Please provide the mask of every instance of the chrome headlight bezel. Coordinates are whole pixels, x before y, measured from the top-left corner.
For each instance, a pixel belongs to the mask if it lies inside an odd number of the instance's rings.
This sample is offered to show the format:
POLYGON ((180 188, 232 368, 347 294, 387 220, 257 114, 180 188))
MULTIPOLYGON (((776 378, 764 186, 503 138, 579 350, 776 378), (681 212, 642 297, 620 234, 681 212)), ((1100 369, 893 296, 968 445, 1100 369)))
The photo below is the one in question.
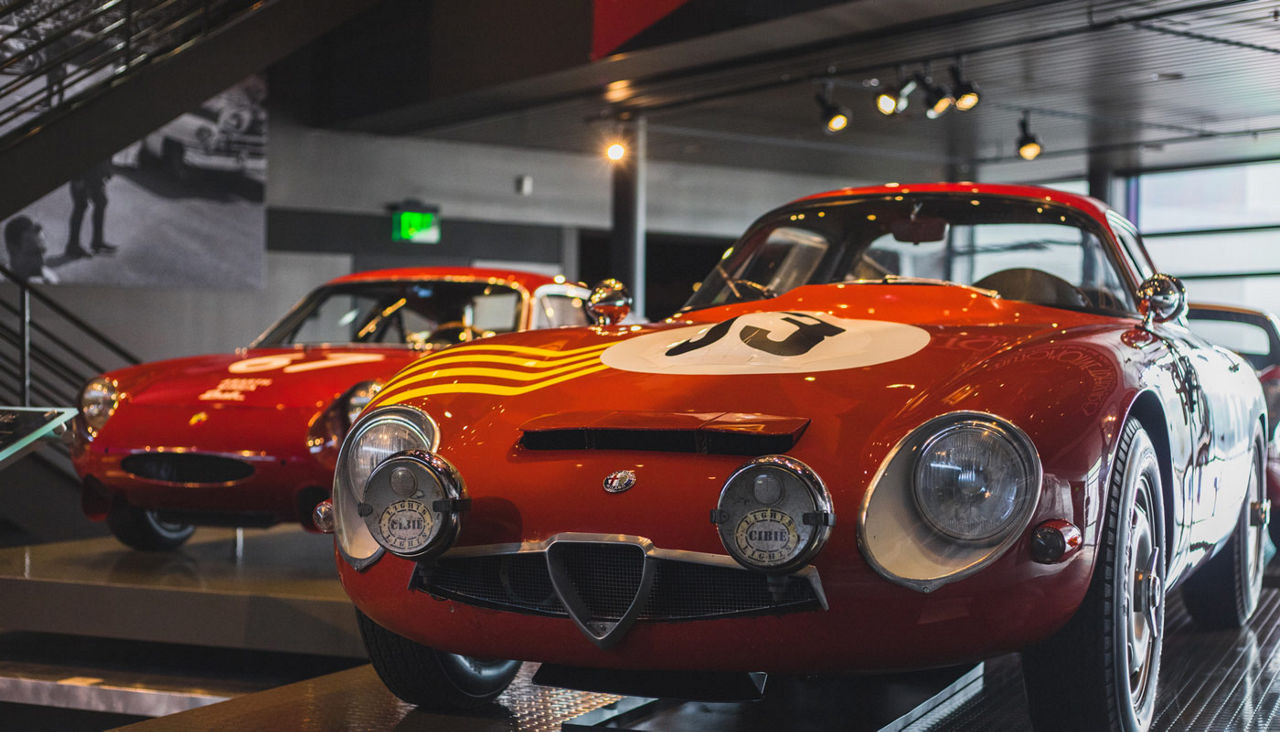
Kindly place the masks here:
POLYGON ((875 571, 888 580, 920 592, 928 592, 976 573, 1004 555, 1026 531, 1039 503, 1045 479, 1038 452, 1030 438, 1010 421, 990 413, 959 410, 930 419, 907 434, 884 459, 865 495, 858 519, 858 543, 864 558, 875 571), (924 447, 936 437, 966 423, 977 423, 1000 433, 1021 455, 1030 474, 1025 486, 1025 494, 1018 497, 1017 508, 1000 532, 981 540, 960 539, 939 530, 922 515, 914 484, 917 464, 924 447))
POLYGON ((826 544, 835 521, 830 493, 819 476, 803 462, 787 455, 769 455, 756 458, 735 470, 725 482, 712 516, 722 544, 729 555, 745 568, 770 574, 790 573, 807 565, 826 544), (774 536, 753 540, 752 534, 761 525, 782 540, 782 547, 778 547, 774 536))
POLYGON ((105 376, 99 376, 90 380, 81 390, 79 397, 79 410, 90 437, 94 437, 102 428, 118 408, 120 400, 120 393, 118 384, 115 380, 105 376))
POLYGON ((439 430, 434 420, 422 410, 403 404, 377 408, 371 412, 364 413, 349 432, 340 449, 334 473, 333 496, 335 536, 340 553, 353 568, 361 570, 375 563, 385 550, 368 529, 359 508, 367 482, 379 465, 397 454, 410 451, 435 452, 439 444, 439 430), (360 451, 366 447, 365 442, 377 429, 387 426, 407 430, 412 439, 396 445, 396 449, 382 448, 383 457, 365 469, 352 463, 361 457, 360 451))

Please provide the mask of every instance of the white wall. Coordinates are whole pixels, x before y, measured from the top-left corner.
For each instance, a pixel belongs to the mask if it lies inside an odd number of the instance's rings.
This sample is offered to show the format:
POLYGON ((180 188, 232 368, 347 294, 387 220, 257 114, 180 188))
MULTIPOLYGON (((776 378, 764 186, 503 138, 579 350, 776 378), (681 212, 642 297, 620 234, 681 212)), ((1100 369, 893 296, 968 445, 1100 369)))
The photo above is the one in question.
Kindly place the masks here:
MULTIPOLYGON (((555 225, 605 229, 610 227, 610 171, 602 156, 451 142, 411 137, 392 137, 304 128, 272 118, 268 206, 370 214, 382 212, 387 204, 411 197, 440 206, 444 218, 555 225), (514 178, 522 173, 533 176, 533 194, 521 197, 514 192, 514 178)), ((794 198, 859 183, 852 179, 764 172, 741 168, 698 166, 652 161, 647 168, 648 229, 658 232, 734 237, 759 215, 794 198)))

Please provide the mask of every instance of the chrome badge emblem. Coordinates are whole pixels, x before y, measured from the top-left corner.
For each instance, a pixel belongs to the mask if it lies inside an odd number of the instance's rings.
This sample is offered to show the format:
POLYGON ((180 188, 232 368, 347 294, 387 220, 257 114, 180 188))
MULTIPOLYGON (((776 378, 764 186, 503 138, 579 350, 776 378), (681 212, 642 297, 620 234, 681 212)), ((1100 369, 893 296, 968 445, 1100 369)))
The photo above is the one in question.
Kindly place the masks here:
POLYGON ((636 481, 636 475, 634 471, 630 470, 620 470, 612 473, 605 478, 603 482, 603 487, 606 492, 613 493, 621 493, 627 491, 635 485, 636 481))

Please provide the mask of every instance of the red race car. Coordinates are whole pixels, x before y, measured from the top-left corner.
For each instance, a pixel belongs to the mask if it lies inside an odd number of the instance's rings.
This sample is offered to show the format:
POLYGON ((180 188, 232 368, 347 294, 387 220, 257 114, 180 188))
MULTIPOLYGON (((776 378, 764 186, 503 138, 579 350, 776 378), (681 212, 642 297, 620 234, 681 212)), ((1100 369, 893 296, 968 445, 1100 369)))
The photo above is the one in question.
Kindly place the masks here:
MULTIPOLYGON (((1211 342, 1236 352, 1253 366, 1261 382, 1267 404, 1269 429, 1267 473, 1267 493, 1273 503, 1280 499, 1280 447, 1275 440, 1277 420, 1280 416, 1280 321, 1271 313, 1231 306, 1194 303, 1189 307, 1188 318, 1191 329, 1211 342)), ((1280 547, 1280 511, 1272 517, 1269 527, 1273 543, 1280 547)))
POLYGON ((83 508, 90 517, 106 520, 115 537, 131 547, 147 550, 172 549, 187 540, 195 524, 266 526, 295 519, 310 527, 313 506, 328 495, 338 448, 351 422, 387 378, 428 351, 511 331, 586 323, 583 288, 530 273, 453 267, 373 271, 337 278, 312 292, 247 348, 235 353, 157 361, 96 376, 83 390, 72 453, 74 465, 83 482, 83 508))
POLYGON ((933 183, 842 190, 800 200, 765 215, 734 244, 676 317, 650 326, 621 325, 618 290, 603 286, 591 295, 597 326, 490 338, 422 359, 389 380, 343 441, 331 502, 317 507, 318 523, 335 531, 339 576, 358 609, 372 663, 390 689, 407 701, 434 706, 475 704, 494 697, 513 676, 518 659, 543 662, 539 677, 574 686, 640 693, 713 693, 744 672, 875 672, 937 667, 1020 650, 1036 726, 1144 729, 1153 717, 1167 592, 1182 585, 1189 612, 1208 625, 1243 625, 1260 597, 1267 502, 1261 492, 1267 415, 1259 380, 1244 361, 1187 330, 1185 293, 1177 279, 1156 273, 1132 225, 1097 201, 1038 187, 933 183))

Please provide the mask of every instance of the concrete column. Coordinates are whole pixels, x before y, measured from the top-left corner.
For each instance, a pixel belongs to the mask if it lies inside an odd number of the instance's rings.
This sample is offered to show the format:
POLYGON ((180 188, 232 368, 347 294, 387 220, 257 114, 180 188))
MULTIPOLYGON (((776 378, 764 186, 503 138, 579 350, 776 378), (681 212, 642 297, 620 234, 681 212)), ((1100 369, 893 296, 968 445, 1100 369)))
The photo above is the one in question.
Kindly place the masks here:
POLYGON ((611 275, 625 283, 631 291, 633 299, 633 312, 640 316, 645 315, 645 283, 646 175, 646 120, 642 117, 637 117, 624 126, 623 138, 628 150, 626 159, 614 164, 612 179, 612 231, 610 261, 611 275))

